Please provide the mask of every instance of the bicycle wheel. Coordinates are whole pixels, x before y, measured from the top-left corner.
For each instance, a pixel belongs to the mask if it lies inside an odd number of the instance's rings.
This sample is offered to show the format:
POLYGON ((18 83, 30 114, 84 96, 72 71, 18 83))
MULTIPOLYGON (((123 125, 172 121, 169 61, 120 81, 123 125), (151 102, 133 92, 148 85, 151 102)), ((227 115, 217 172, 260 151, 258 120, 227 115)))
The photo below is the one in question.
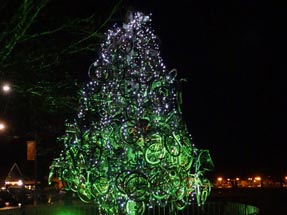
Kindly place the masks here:
POLYGON ((99 176, 101 177, 96 178, 91 186, 92 190, 91 189, 92 193, 92 194, 95 198, 100 195, 101 196, 106 194, 109 190, 109 182, 107 178, 103 176, 99 176))
POLYGON ((135 201, 139 201, 144 200, 144 199, 147 194, 149 190, 150 185, 145 175, 139 172, 133 172, 127 175, 126 175, 123 181, 124 185, 124 189, 125 193, 129 196, 129 198, 135 201))
POLYGON ((147 147, 146 151, 145 152, 145 158, 146 162, 152 165, 154 165, 160 163, 161 160, 165 157, 166 151, 162 143, 158 142, 160 143, 153 143, 147 147))
POLYGON ((138 93, 140 88, 140 84, 135 79, 131 79, 131 80, 126 79, 121 81, 119 88, 121 95, 122 96, 127 99, 135 98, 136 97, 138 93))
POLYGON ((78 196, 80 199, 82 201, 86 203, 90 202, 92 199, 91 185, 88 181, 87 183, 84 183, 80 184, 77 192, 78 196))
POLYGON ((105 82, 109 78, 111 74, 109 68, 107 66, 101 65, 102 64, 98 61, 90 65, 88 72, 89 77, 93 80, 95 80, 101 83, 101 82, 105 82))
POLYGON ((137 202, 132 200, 128 200, 126 204, 126 211, 128 215, 143 215, 145 211, 145 207, 146 207, 144 202, 142 201, 137 202))
POLYGON ((125 123, 121 128, 121 136, 123 140, 127 143, 132 143, 130 144, 137 142, 137 141, 140 137, 140 129, 134 124, 136 123, 129 122, 127 123, 125 123))
POLYGON ((165 141, 164 140, 164 145, 166 149, 169 154, 175 157, 178 157, 180 155, 181 151, 181 145, 179 140, 177 139, 179 138, 178 135, 174 134, 173 135, 169 135, 164 139, 165 141))
POLYGON ((193 159, 194 159, 192 155, 192 149, 190 145, 190 147, 188 146, 183 145, 181 148, 181 153, 179 157, 178 158, 178 164, 187 171, 190 170, 191 167, 193 163, 193 159))

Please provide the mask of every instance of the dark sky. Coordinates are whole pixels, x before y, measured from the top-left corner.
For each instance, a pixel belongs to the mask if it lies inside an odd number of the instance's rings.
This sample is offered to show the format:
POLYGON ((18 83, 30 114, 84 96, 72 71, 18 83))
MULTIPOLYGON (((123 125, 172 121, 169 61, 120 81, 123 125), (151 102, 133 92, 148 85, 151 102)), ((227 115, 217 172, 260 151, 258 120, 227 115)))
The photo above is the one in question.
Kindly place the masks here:
MULTIPOLYGON (((183 86, 183 109, 184 117, 193 137, 194 143, 198 148, 206 148, 210 150, 215 164, 214 174, 244 175, 253 174, 287 174, 287 164, 284 147, 286 140, 285 134, 287 126, 285 122, 287 118, 286 109, 287 108, 285 74, 286 69, 285 48, 285 40, 283 18, 283 9, 274 10, 270 4, 263 5, 262 1, 249 0, 233 1, 155 1, 148 0, 144 1, 124 1, 124 4, 134 9, 147 13, 152 13, 153 26, 156 33, 161 40, 161 51, 163 60, 169 69, 177 68, 179 77, 189 80, 183 86)), ((81 0, 81 14, 85 9, 91 11, 96 1, 86 1, 81 0)), ((75 7, 80 5, 75 3, 75 7)))
POLYGON ((162 42, 161 46, 162 56, 168 68, 177 68, 180 77, 185 77, 189 81, 183 86, 184 100, 184 115, 189 127, 196 146, 210 149, 215 165, 215 173, 218 174, 227 172, 231 175, 262 174, 287 174, 287 164, 284 147, 286 140, 285 134, 286 130, 286 86, 284 73, 286 69, 286 63, 284 51, 285 43, 282 23, 284 19, 283 10, 276 9, 270 4, 265 4, 260 1, 240 0, 242 1, 173 1, 169 2, 149 1, 138 6, 147 12, 152 12, 153 25, 162 42))

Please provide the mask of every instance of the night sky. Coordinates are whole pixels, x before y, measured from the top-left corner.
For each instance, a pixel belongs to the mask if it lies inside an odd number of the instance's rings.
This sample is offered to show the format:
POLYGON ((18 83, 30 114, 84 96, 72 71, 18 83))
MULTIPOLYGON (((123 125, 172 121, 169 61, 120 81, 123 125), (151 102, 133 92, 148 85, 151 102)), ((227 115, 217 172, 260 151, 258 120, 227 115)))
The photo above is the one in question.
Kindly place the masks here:
MULTIPOLYGON (((264 5, 260 2, 247 0, 239 1, 153 1, 124 1, 125 5, 132 9, 139 10, 148 14, 152 13, 153 27, 161 42, 161 55, 168 69, 178 69, 178 77, 188 79, 183 85, 183 114, 196 147, 209 149, 215 165, 214 174, 219 174, 232 176, 254 174, 287 174, 287 164, 284 147, 286 140, 285 134, 286 130, 287 109, 285 74, 286 69, 285 48, 285 40, 283 18, 283 9, 273 10, 271 5, 264 5)), ((81 1, 81 13, 86 9, 90 11, 97 4, 87 0, 81 1)), ((80 7, 79 3, 71 3, 70 7, 80 7)), ((90 65, 86 65, 87 70, 90 65)))
POLYGON ((243 1, 226 2, 216 1, 175 1, 178 3, 152 4, 142 6, 151 9, 155 29, 162 41, 162 55, 168 68, 177 68, 180 77, 185 77, 189 81, 183 85, 184 101, 184 116, 197 147, 208 148, 212 155, 215 165, 214 174, 233 175, 264 174, 286 174, 287 166, 284 149, 286 125, 286 95, 283 91, 286 87, 283 70, 286 70, 286 60, 283 61, 285 41, 283 31, 280 26, 283 19, 283 13, 278 10, 274 11, 271 5, 264 5, 258 1, 243 1))

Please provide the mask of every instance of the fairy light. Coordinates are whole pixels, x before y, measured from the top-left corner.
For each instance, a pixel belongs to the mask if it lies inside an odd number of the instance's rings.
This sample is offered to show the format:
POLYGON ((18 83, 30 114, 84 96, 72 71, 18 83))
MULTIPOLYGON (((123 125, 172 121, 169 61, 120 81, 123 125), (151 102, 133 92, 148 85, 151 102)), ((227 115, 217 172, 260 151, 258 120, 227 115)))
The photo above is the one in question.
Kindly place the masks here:
POLYGON ((138 12, 133 12, 129 14, 129 21, 121 27, 114 25, 105 35, 105 41, 101 44, 99 58, 89 67, 88 74, 91 79, 83 90, 78 117, 74 123, 67 124, 67 133, 60 139, 64 144, 64 149, 60 155, 61 159, 55 159, 50 168, 58 175, 62 175, 62 180, 68 182, 66 188, 76 192, 84 202, 93 201, 99 208, 99 214, 144 214, 145 208, 175 204, 173 208, 182 209, 190 202, 185 200, 194 195, 200 206, 207 198, 200 195, 204 189, 210 192, 211 183, 204 177, 204 172, 212 168, 212 163, 207 150, 197 150, 191 141, 191 136, 183 122, 180 109, 179 92, 175 92, 177 70, 168 71, 160 55, 158 41, 151 27, 151 17, 138 12), (74 189, 72 185, 77 187, 81 185, 85 189, 74 189), (189 191, 178 194, 179 189, 189 191), (176 205, 176 201, 180 201, 181 205, 176 205), (207 162, 209 166, 202 166, 207 162))

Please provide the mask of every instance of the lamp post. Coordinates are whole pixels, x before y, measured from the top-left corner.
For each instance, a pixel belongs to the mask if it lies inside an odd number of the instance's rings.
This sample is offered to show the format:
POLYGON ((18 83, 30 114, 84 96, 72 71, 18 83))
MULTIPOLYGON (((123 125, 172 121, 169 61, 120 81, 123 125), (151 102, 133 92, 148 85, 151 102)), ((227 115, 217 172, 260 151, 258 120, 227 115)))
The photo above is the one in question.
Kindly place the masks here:
POLYGON ((30 161, 34 162, 34 186, 33 201, 33 205, 36 206, 37 204, 37 194, 38 196, 37 187, 37 182, 38 184, 37 177, 37 139, 35 134, 35 139, 31 141, 27 141, 27 160, 30 161))
MULTIPOLYGON (((38 184, 37 175, 38 175, 37 170, 37 140, 38 140, 37 136, 37 132, 34 132, 34 136, 33 139, 35 140, 27 141, 27 160, 33 162, 34 170, 34 184, 33 203, 35 205, 37 205, 37 194, 38 196, 37 187, 37 182, 38 184)), ((11 93, 11 91, 17 92, 21 92, 17 86, 16 85, 12 85, 7 82, 4 82, 0 83, 0 91, 7 96, 11 93)), ((6 124, 7 123, 1 122, 1 118, 0 120, 0 132, 5 130, 7 128, 6 124)), ((4 104, 4 109, 3 113, 5 114, 6 113, 7 105, 8 102, 6 102, 5 106, 4 104)))
MULTIPOLYGON (((7 83, 3 83, 1 87, 2 92, 5 93, 9 93, 11 89, 10 85, 7 83)), ((0 131, 4 131, 6 129, 6 125, 5 123, 0 121, 0 131)), ((5 105, 4 108, 4 114, 6 110, 6 109, 5 105)))

